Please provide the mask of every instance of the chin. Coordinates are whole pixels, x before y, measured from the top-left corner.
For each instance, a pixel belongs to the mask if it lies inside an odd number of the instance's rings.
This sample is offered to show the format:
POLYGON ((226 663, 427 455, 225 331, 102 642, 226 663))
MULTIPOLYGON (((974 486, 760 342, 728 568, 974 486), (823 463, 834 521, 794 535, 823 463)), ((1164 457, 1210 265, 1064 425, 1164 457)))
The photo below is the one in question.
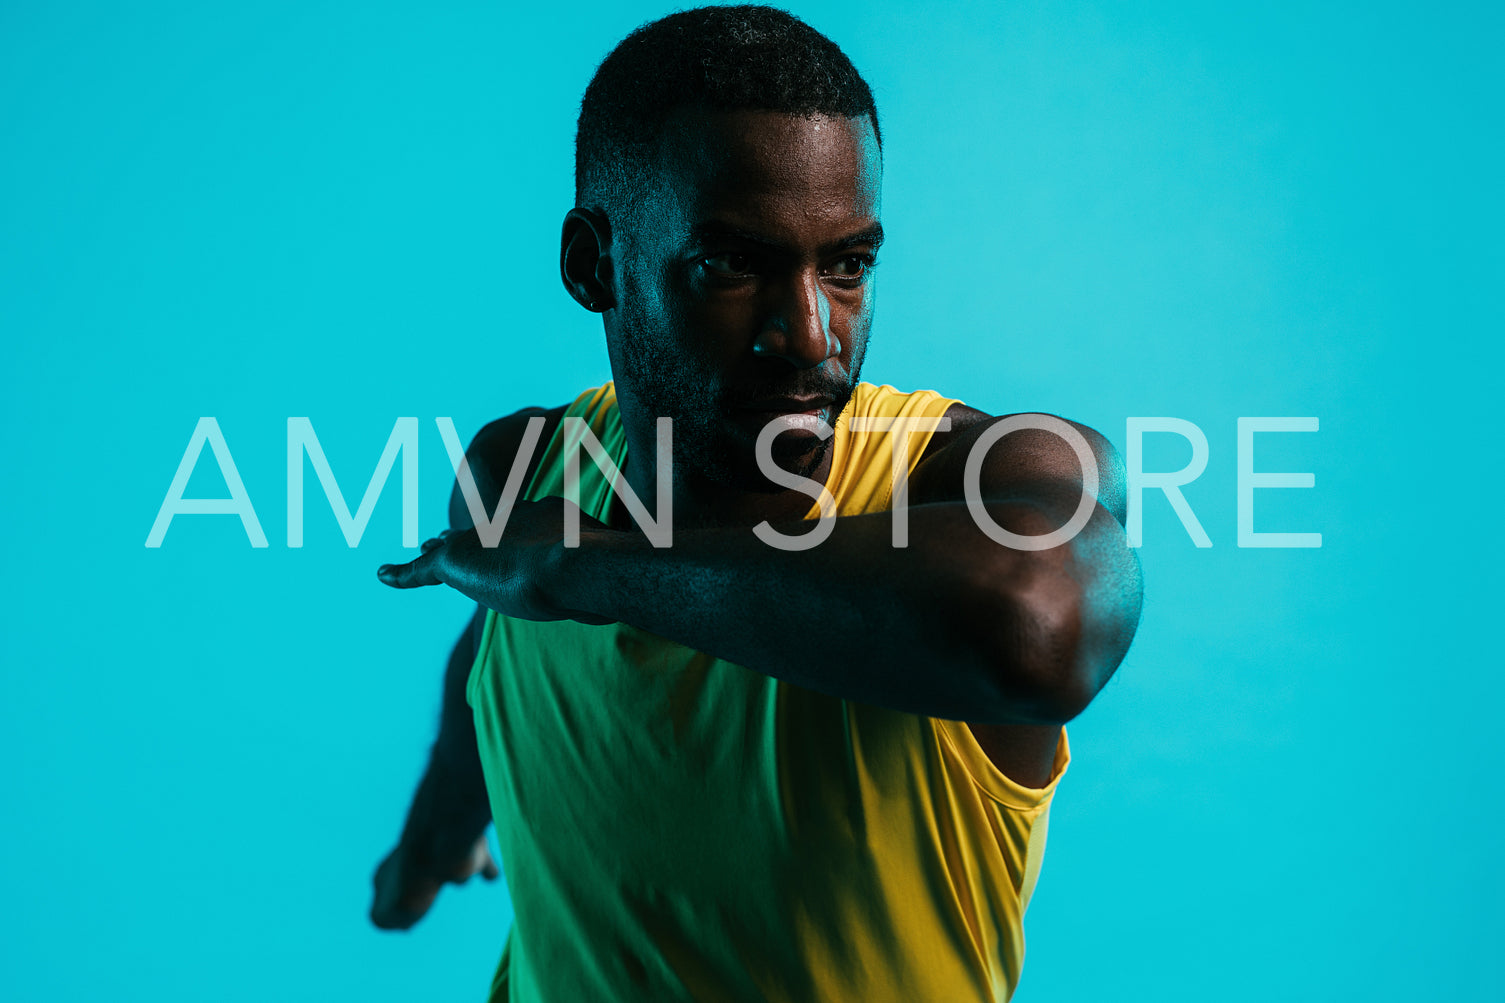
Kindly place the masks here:
MULTIPOLYGON (((774 465, 784 472, 806 478, 811 477, 823 462, 831 445, 831 439, 821 440, 813 436, 786 436, 775 442, 771 455, 774 465)), ((754 454, 749 449, 746 462, 737 465, 737 476, 734 483, 739 489, 762 493, 775 494, 789 490, 788 486, 770 481, 758 467, 754 454)))

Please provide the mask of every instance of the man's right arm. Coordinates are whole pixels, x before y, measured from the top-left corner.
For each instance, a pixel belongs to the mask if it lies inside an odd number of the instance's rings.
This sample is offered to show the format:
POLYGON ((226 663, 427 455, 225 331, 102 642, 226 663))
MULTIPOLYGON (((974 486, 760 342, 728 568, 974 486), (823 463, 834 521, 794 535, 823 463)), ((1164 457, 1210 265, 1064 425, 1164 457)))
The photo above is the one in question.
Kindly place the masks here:
MULTIPOLYGON (((466 696, 469 673, 478 652, 487 610, 478 604, 469 625, 457 642, 446 671, 439 733, 433 749, 433 757, 447 773, 464 782, 457 792, 473 805, 469 816, 483 817, 478 835, 490 818, 473 721, 466 696)), ((524 488, 536 470, 550 436, 562 417, 564 407, 547 410, 533 406, 484 425, 467 448, 466 457, 478 494, 489 518, 494 512, 531 419, 545 417, 545 426, 528 461, 524 488)), ((458 481, 453 487, 449 504, 449 524, 452 529, 467 530, 473 527, 472 516, 458 481)))
MULTIPOLYGON (((445 883, 462 883, 476 872, 491 880, 499 873, 486 848, 484 831, 491 818, 472 715, 466 699, 467 680, 476 657, 487 610, 479 605, 450 654, 444 678, 439 729, 424 776, 415 792, 399 842, 379 867, 373 879, 374 893, 370 913, 373 924, 385 929, 407 929, 425 914, 445 883)), ((528 465, 527 478, 531 478, 545 447, 565 408, 529 408, 490 423, 477 434, 466 451, 470 472, 488 515, 494 511, 531 418, 542 416, 547 421, 528 465)), ((449 505, 450 528, 465 530, 473 526, 469 508, 457 481, 449 505)))

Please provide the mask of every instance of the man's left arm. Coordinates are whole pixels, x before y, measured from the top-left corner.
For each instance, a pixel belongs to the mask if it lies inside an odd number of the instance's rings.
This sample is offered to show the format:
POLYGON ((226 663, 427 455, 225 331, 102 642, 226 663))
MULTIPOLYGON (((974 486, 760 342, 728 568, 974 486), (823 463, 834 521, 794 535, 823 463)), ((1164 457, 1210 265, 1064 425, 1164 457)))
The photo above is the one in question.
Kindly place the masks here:
MULTIPOLYGON (((1090 433, 1099 468, 1099 489, 1085 527, 1067 543, 1044 550, 1020 550, 997 543, 980 528, 964 497, 968 451, 996 419, 981 417, 924 459, 913 475, 908 547, 893 547, 891 512, 837 518, 829 539, 807 550, 790 552, 766 545, 744 527, 676 530, 671 548, 655 549, 641 533, 613 530, 584 519, 579 548, 562 546, 563 499, 518 504, 499 548, 483 549, 473 534, 457 533, 410 564, 382 569, 382 580, 399 588, 443 582, 501 613, 533 619, 576 619, 593 623, 621 621, 791 683, 839 697, 924 715, 985 724, 1061 724, 1080 713, 1117 668, 1137 627, 1141 591, 1138 561, 1126 542, 1120 515, 1102 503, 1122 494, 1122 471, 1105 439, 1090 433)), ((1009 433, 988 449, 977 478, 981 503, 993 523, 1015 534, 1038 537, 1068 522, 1082 498, 1082 476, 1075 450, 1058 436, 1027 429, 1009 433)), ((812 522, 798 521, 774 527, 790 535, 810 531, 812 522)))

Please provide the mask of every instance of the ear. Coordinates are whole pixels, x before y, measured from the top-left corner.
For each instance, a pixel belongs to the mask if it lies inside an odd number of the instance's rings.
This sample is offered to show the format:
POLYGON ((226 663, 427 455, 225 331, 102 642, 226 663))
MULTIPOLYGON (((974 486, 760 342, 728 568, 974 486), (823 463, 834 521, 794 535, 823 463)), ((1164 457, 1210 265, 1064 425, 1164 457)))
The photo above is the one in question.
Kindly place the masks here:
POLYGON ((616 305, 612 289, 613 265, 610 252, 611 244, 610 222, 602 214, 592 210, 576 207, 566 214, 562 229, 560 264, 562 281, 572 298, 592 312, 605 312, 616 305))

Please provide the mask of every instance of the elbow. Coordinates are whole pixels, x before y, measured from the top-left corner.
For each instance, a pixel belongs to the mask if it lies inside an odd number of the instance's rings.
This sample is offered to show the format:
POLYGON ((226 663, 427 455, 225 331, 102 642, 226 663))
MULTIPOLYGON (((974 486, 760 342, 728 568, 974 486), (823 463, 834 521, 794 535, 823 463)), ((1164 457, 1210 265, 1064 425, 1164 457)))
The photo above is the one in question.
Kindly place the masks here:
POLYGON ((986 693, 983 700, 992 723, 1059 725, 1074 719, 1088 707, 1118 666, 1127 647, 1126 636, 1121 644, 1103 642, 1125 634, 1113 610, 1104 610, 1073 577, 1057 567, 1032 576, 1028 582, 988 589, 975 625, 976 650, 980 658, 986 693))
POLYGON ((998 714, 1020 723, 1044 725, 1064 724, 1081 714, 1098 694, 1104 680, 1082 656, 1080 622, 1074 609, 1065 605, 1047 609, 1027 608, 1016 613, 1015 622, 1004 637, 995 637, 989 655, 993 695, 998 714))

